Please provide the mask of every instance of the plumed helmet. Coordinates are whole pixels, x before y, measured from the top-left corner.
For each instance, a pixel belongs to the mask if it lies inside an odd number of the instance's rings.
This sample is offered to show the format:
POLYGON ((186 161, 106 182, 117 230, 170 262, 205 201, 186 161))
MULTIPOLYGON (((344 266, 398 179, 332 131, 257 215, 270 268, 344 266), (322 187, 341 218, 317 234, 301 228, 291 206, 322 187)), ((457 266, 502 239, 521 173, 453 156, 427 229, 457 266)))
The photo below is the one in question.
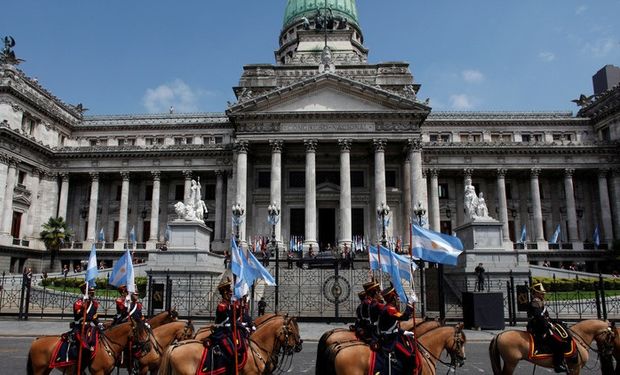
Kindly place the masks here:
POLYGON ((535 283, 537 284, 533 284, 531 288, 532 292, 543 294, 547 293, 546 292, 542 283, 535 283))
POLYGON ((367 293, 371 291, 376 290, 378 291, 380 289, 380 285, 376 282, 373 280, 363 284, 363 287, 364 289, 367 293))
POLYGON ((385 288, 381 293, 384 299, 389 302, 394 300, 397 296, 397 294, 393 286, 388 286, 390 287, 385 288))
POLYGON ((118 288, 119 293, 123 294, 127 292, 127 286, 125 285, 120 285, 118 288))
POLYGON ((361 291, 359 292, 358 293, 358 297, 361 299, 359 300, 363 300, 365 299, 367 295, 366 296, 366 291, 361 291))
POLYGON ((227 292, 231 291, 231 283, 230 279, 225 279, 217 286, 218 290, 222 295, 227 292))

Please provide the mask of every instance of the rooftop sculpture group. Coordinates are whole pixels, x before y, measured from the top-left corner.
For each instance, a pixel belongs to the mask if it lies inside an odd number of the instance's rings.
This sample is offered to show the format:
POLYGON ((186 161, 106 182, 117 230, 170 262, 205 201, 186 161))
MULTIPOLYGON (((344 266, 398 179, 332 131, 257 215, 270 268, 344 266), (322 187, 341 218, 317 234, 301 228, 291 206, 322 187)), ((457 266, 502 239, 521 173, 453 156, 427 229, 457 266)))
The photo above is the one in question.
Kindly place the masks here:
POLYGON ((472 184, 472 180, 468 178, 465 182, 464 197, 464 201, 465 213, 466 219, 473 221, 477 219, 485 219, 487 220, 492 219, 489 215, 484 196, 481 191, 477 197, 476 193, 475 188, 472 184))
POLYGON ((180 220, 204 222, 204 220, 208 212, 205 202, 201 199, 201 188, 200 179, 198 176, 197 180, 192 180, 191 182, 190 195, 186 202, 177 202, 174 207, 179 219, 180 220))

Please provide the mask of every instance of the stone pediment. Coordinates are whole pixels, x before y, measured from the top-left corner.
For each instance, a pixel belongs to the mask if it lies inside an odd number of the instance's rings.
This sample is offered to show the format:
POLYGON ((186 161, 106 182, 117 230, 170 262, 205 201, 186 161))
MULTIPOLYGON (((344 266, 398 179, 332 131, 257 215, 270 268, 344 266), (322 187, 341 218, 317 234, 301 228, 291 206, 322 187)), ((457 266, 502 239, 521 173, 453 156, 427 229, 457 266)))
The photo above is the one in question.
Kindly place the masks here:
POLYGON ((317 185, 316 190, 317 194, 320 193, 339 193, 341 188, 337 185, 333 183, 329 182, 325 182, 317 185))
POLYGON ((244 95, 239 102, 229 108, 227 114, 231 116, 254 113, 267 114, 306 113, 332 113, 336 112, 353 113, 358 112, 389 113, 399 111, 412 111, 426 114, 430 113, 430 108, 416 101, 395 94, 386 90, 331 73, 324 73, 269 92, 258 96, 244 95))

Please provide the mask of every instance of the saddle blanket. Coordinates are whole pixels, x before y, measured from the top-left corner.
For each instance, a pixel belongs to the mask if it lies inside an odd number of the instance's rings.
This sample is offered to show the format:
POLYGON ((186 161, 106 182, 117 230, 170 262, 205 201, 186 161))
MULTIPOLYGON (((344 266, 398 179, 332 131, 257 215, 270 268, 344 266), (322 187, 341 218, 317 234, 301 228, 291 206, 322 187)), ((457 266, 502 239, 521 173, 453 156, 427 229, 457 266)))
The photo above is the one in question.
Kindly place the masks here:
MULTIPOLYGON (((231 336, 218 345, 212 346, 209 342, 205 342, 205 348, 202 355, 201 364, 198 369, 196 375, 219 375, 228 373, 233 374, 235 373, 233 369, 229 369, 230 365, 234 363, 234 350, 231 336)), ((243 369, 247 361, 247 341, 238 336, 237 355, 238 370, 243 369)))
MULTIPOLYGON (((49 368, 56 368, 65 367, 77 364, 78 356, 78 341, 69 340, 68 336, 65 333, 57 342, 50 363, 49 368)), ((85 353, 90 353, 90 360, 94 359, 97 351, 98 341, 95 345, 95 350, 91 352, 85 350, 83 353, 83 358, 87 358, 85 353)))
MULTIPOLYGON (((552 358, 553 353, 551 348, 543 339, 541 342, 535 341, 534 336, 530 333, 530 345, 529 358, 539 360, 552 358)), ((562 346, 565 358, 571 358, 576 355, 577 351, 575 341, 570 337, 569 340, 562 343, 562 346)))

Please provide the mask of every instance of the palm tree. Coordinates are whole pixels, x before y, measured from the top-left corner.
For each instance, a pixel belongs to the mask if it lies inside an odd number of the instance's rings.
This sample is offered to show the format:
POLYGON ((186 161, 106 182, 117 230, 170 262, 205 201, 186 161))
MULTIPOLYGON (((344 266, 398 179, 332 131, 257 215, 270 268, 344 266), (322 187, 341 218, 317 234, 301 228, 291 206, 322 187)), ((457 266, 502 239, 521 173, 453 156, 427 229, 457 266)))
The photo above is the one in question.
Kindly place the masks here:
POLYGON ((40 232, 40 236, 44 243, 47 250, 51 251, 51 256, 50 267, 53 267, 55 257, 65 242, 68 242, 73 235, 73 233, 62 217, 55 218, 51 216, 48 221, 42 225, 42 231, 40 232))

